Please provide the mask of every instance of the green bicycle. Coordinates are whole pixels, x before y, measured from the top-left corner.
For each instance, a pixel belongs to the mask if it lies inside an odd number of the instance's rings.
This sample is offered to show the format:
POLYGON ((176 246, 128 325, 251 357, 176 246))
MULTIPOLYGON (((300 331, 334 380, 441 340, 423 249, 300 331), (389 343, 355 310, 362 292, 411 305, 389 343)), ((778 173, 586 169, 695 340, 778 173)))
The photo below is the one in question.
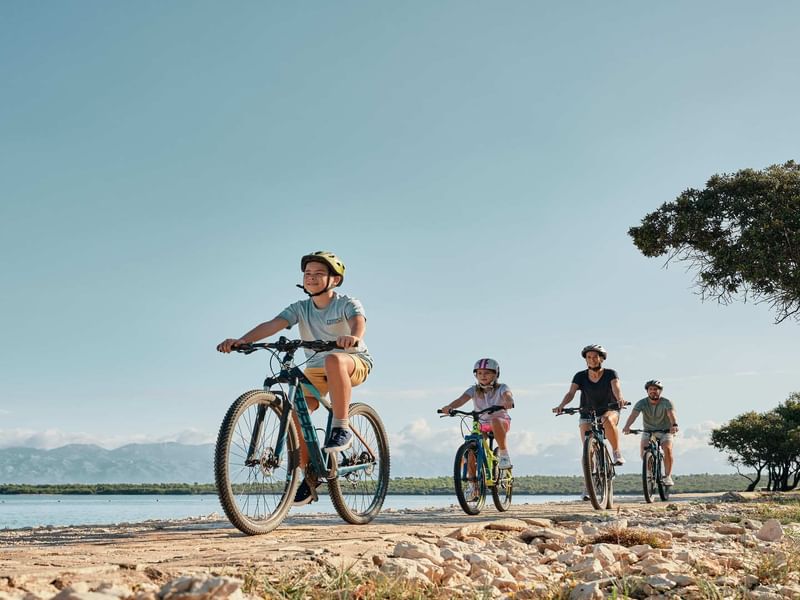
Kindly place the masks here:
POLYGON ((494 436, 490 433, 481 433, 479 415, 486 413, 491 413, 504 409, 500 406, 492 406, 480 411, 463 411, 452 409, 448 413, 436 412, 445 416, 462 416, 462 432, 465 442, 457 449, 454 465, 454 487, 459 504, 466 514, 478 515, 485 504, 487 490, 490 490, 496 509, 501 512, 507 511, 511 504, 513 492, 513 477, 511 469, 499 469, 499 460, 494 447, 494 436), (471 417, 472 421, 471 428, 467 423, 466 417, 471 417))
POLYGON ((280 365, 264 382, 264 388, 244 393, 231 405, 220 427, 215 450, 215 481, 221 505, 232 524, 245 534, 252 535, 267 533, 280 525, 291 507, 302 475, 299 465, 299 438, 291 412, 296 412, 311 460, 304 475, 313 481, 326 482, 334 508, 345 521, 352 524, 364 524, 373 520, 382 507, 388 487, 390 462, 388 439, 383 423, 375 410, 367 404, 353 402, 349 409, 350 427, 354 437, 351 448, 331 454, 323 451, 300 384, 304 385, 328 411, 325 438, 330 432, 332 419, 331 404, 323 398, 294 363, 294 353, 302 347, 319 352, 337 349, 336 342, 291 340, 281 337, 277 342, 248 344, 235 347, 235 351, 247 354, 263 349, 268 350, 280 365))

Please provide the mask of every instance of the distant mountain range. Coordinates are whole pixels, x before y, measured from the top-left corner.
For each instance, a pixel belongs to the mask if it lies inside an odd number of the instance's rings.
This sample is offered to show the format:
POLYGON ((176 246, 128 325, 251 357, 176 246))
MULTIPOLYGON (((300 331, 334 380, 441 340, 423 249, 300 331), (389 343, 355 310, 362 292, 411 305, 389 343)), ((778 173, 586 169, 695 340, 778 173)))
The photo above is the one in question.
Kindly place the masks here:
POLYGON ((87 483, 213 483, 213 464, 214 444, 188 445, 171 442, 145 444, 131 444, 110 450, 95 445, 73 444, 50 450, 17 447, 0 449, 0 483, 40 484, 87 483))
MULTIPOLYGON (((22 447, 0 449, 0 484, 28 484, 167 483, 213 483, 214 444, 189 445, 172 442, 163 443, 130 444, 111 450, 95 445, 73 444, 50 450, 44 450, 22 447)), ((405 444, 392 450, 391 477, 436 477, 451 474, 453 460, 451 452, 433 453, 422 444, 405 444)), ((513 453, 516 475, 578 475, 581 471, 578 443, 572 445, 547 447, 535 456, 513 453)), ((707 446, 690 449, 676 458, 678 473, 728 473, 732 471, 722 454, 707 446)), ((623 472, 637 472, 640 467, 638 457, 632 451, 623 472)))

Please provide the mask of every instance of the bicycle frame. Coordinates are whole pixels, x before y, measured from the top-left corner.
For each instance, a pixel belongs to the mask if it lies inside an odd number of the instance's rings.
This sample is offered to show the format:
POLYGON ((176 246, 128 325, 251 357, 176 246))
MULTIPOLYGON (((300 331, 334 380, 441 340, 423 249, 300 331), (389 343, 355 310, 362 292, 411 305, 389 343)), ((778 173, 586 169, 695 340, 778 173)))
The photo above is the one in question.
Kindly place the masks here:
MULTIPOLYGON (((294 365, 294 353, 296 349, 287 350, 281 362, 281 369, 277 376, 267 377, 264 382, 264 389, 281 398, 282 408, 279 434, 275 449, 275 461, 280 462, 281 455, 285 449, 285 442, 288 420, 292 412, 296 413, 314 472, 319 476, 328 479, 346 475, 350 473, 368 468, 369 464, 358 464, 338 467, 330 467, 330 456, 323 452, 303 390, 301 383, 328 412, 326 427, 326 438, 330 433, 333 415, 332 407, 329 401, 323 398, 299 367, 294 365), (288 383, 288 393, 284 394, 282 390, 278 391, 271 390, 272 386, 288 383)), ((248 452, 248 461, 254 461, 255 451, 257 447, 266 406, 259 410, 248 452)), ((352 432, 366 447, 370 448, 357 431, 352 432)), ((375 452, 369 448, 370 457, 374 460, 375 452)))
POLYGON ((464 436, 465 442, 471 442, 476 445, 478 452, 478 459, 485 467, 485 480, 487 488, 495 484, 493 476, 493 471, 494 463, 496 459, 490 443, 491 437, 487 434, 480 431, 480 422, 477 420, 473 420, 471 432, 464 436))

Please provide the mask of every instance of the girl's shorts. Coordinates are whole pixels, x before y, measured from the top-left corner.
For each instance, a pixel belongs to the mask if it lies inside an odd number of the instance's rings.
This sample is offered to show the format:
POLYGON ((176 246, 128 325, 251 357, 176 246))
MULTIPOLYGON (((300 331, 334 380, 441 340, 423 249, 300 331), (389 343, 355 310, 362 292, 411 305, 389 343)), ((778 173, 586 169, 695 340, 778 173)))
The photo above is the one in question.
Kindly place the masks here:
MULTIPOLYGON (((492 420, 495 421, 499 421, 503 424, 505 432, 508 432, 510 428, 510 418, 497 417, 492 420)), ((493 432, 492 423, 483 423, 483 421, 480 425, 480 431, 484 433, 493 432)))

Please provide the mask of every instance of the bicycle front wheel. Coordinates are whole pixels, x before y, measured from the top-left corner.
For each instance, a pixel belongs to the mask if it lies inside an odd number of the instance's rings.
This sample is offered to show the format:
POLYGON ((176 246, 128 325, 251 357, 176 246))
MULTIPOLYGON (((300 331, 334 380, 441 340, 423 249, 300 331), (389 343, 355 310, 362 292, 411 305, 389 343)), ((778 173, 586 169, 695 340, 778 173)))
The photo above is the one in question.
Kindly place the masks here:
POLYGON ((299 455, 297 435, 292 419, 287 419, 282 450, 276 447, 281 429, 281 401, 275 394, 261 390, 255 390, 243 394, 231 405, 220 428, 215 449, 215 479, 217 491, 224 512, 235 527, 249 535, 263 534, 272 531, 281 523, 292 505, 299 482, 299 455))
POLYGON ((457 451, 454 464, 454 483, 455 491, 459 504, 467 515, 478 515, 485 503, 485 495, 486 489, 485 485, 484 466, 479 459, 477 447, 474 442, 464 442, 457 451))
POLYGON ((608 482, 605 471, 605 465, 603 465, 603 448, 595 437, 590 435, 585 438, 583 452, 582 463, 587 491, 592 505, 595 509, 599 510, 605 508, 608 489, 608 482))
POLYGON ((513 489, 513 478, 511 469, 499 469, 498 462, 499 459, 495 458, 493 469, 493 475, 494 485, 491 490, 493 501, 498 511, 503 512, 507 511, 510 507, 512 499, 513 489))
POLYGON ((349 413, 350 427, 354 438, 352 447, 336 454, 337 468, 350 467, 359 467, 328 482, 329 494, 335 509, 342 519, 351 524, 368 524, 380 511, 388 489, 390 465, 388 437, 381 419, 373 408, 363 403, 350 404, 349 413))
POLYGON ((652 503, 654 499, 656 487, 655 464, 655 460, 652 452, 649 448, 644 451, 642 466, 642 482, 645 502, 652 503))

